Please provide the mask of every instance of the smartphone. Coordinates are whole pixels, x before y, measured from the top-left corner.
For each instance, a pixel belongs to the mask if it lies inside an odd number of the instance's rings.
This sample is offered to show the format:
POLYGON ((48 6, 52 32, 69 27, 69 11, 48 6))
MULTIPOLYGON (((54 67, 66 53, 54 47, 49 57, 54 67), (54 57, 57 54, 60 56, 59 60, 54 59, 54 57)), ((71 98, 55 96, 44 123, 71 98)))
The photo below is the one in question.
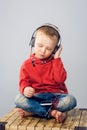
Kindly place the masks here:
POLYGON ((52 102, 43 102, 39 104, 42 106, 48 106, 52 105, 52 102))
POLYGON ((40 103, 41 106, 51 106, 53 104, 51 102, 48 102, 44 103, 40 103))

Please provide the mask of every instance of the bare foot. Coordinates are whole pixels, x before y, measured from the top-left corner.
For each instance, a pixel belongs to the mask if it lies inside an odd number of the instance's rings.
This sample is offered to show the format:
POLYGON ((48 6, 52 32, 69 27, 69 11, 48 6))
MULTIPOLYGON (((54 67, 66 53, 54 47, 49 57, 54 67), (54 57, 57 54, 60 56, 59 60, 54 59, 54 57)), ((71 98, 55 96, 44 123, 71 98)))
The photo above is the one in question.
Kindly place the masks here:
POLYGON ((57 110, 52 110, 50 114, 51 114, 51 116, 55 118, 58 123, 62 123, 66 118, 67 117, 66 113, 63 113, 57 110))
POLYGON ((21 118, 26 117, 32 115, 33 115, 33 114, 23 110, 24 109, 18 108, 18 112, 19 112, 21 118))

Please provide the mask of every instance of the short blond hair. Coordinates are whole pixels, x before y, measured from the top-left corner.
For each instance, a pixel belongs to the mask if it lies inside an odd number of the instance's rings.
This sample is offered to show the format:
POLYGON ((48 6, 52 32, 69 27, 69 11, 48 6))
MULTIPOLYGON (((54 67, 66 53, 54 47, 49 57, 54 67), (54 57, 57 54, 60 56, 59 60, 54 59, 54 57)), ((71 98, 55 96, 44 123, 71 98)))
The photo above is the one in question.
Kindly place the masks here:
POLYGON ((36 32, 37 35, 38 32, 42 32, 47 35, 52 39, 55 39, 57 43, 58 43, 60 39, 60 35, 58 31, 52 27, 48 26, 43 26, 39 28, 36 32))

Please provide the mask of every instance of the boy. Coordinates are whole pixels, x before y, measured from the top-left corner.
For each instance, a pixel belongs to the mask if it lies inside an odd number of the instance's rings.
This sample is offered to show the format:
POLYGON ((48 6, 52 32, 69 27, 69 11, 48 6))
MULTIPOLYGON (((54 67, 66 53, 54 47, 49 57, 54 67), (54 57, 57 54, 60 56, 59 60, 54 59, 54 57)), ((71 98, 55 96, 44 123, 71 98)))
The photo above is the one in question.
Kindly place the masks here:
POLYGON ((60 35, 57 27, 51 24, 46 24, 36 29, 31 39, 31 43, 30 43, 33 48, 34 45, 34 54, 31 54, 29 58, 25 61, 24 62, 21 67, 20 74, 19 84, 20 94, 18 95, 17 96, 15 100, 16 108, 17 106, 21 117, 28 116, 29 114, 30 113, 43 117, 47 118, 54 117, 58 123, 61 123, 66 117, 66 112, 72 109, 76 106, 76 101, 75 97, 69 94, 65 84, 65 81, 67 76, 66 71, 63 64, 61 59, 60 56, 62 49, 62 48, 61 44, 58 50, 55 50, 58 46, 60 39, 60 35))

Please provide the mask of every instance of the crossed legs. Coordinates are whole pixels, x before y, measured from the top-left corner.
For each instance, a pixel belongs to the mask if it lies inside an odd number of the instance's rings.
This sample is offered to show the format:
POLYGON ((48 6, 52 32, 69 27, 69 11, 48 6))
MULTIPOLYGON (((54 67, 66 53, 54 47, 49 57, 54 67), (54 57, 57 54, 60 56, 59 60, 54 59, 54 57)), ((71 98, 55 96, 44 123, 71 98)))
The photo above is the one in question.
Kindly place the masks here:
MULTIPOLYGON (((19 95, 17 99, 16 98, 16 103, 15 103, 18 109, 18 111, 21 117, 22 118, 26 116, 28 116, 34 114, 44 117, 47 117, 45 116, 47 112, 47 111, 45 107, 41 107, 40 104, 39 104, 35 102, 34 101, 32 105, 32 101, 29 100, 31 99, 25 99, 27 98, 22 95, 19 95)), ((60 123, 64 121, 67 116, 66 111, 73 109, 76 105, 76 101, 74 97, 70 95, 66 95, 64 96, 59 99, 59 98, 58 96, 59 101, 57 105, 56 109, 54 109, 50 110, 49 115, 49 117, 51 117, 55 118, 58 123, 60 123)))

